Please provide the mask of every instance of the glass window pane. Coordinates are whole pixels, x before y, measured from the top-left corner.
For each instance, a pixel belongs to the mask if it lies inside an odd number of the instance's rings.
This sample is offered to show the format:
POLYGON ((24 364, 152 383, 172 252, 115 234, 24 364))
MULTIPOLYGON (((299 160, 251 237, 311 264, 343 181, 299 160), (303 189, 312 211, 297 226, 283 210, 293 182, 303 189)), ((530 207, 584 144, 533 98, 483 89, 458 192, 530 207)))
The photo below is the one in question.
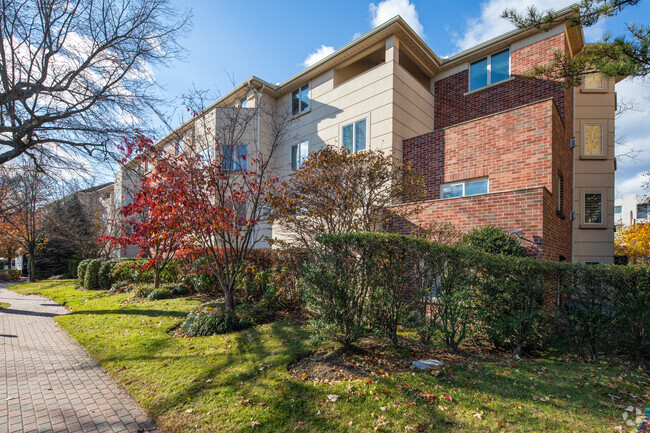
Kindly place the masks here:
POLYGON ((351 152, 353 152, 353 125, 347 125, 343 127, 343 149, 347 149, 351 152))
POLYGON ((602 142, 602 125, 585 125, 585 155, 603 155, 602 142))
POLYGON ((615 206, 614 209, 615 214, 621 214, 622 212, 622 206, 615 206))
POLYGON ((309 87, 310 86, 306 85, 301 88, 300 95, 301 106, 300 107, 300 112, 302 112, 308 109, 309 107, 309 96, 308 98, 309 87))
POLYGON ((478 88, 483 87, 487 85, 487 57, 474 63, 470 65, 470 90, 474 90, 478 88))
POLYGON ((233 146, 228 145, 224 145, 222 150, 223 154, 222 165, 222 170, 227 171, 232 170, 233 168, 233 146))
POLYGON ((585 193, 585 215, 584 222, 592 224, 602 224, 602 195, 599 193, 585 193))
POLYGON ((447 198, 458 197, 462 196, 463 190, 463 185, 461 184, 453 184, 449 185, 443 185, 442 188, 442 198, 447 198))
POLYGON ((299 92, 300 91, 296 90, 292 92, 292 99, 291 97, 292 103, 292 114, 297 114, 301 111, 298 110, 300 109, 299 92))
POLYGON ((495 83, 503 80, 509 78, 509 50, 506 50, 491 56, 491 83, 495 83))
POLYGON ((646 219, 648 216, 648 206, 646 205, 637 205, 637 219, 646 219))
POLYGON ((355 152, 361 151, 366 149, 366 121, 365 119, 355 123, 355 152))
POLYGON ((291 147, 291 169, 296 171, 299 167, 298 166, 298 146, 296 145, 291 147))
POLYGON ((247 154, 248 146, 246 145, 238 145, 237 148, 236 169, 239 170, 247 170, 247 154))
POLYGON ((589 73, 591 74, 586 74, 584 80, 584 87, 587 89, 600 89, 603 87, 602 82, 602 77, 600 73, 589 73))
POLYGON ((469 196, 470 195, 482 194, 488 192, 488 182, 486 178, 482 180, 467 182, 465 188, 465 195, 469 196))
POLYGON ((300 143, 299 156, 299 163, 298 167, 301 167, 304 162, 308 157, 308 141, 303 141, 305 142, 300 143))

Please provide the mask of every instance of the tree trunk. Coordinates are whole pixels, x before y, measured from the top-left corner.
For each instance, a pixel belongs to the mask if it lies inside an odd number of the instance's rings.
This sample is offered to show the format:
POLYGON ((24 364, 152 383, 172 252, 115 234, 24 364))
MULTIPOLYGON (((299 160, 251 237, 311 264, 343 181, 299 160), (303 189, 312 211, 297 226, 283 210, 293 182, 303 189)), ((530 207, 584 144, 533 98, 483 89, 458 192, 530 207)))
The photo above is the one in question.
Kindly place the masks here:
POLYGON ((156 267, 154 272, 154 289, 158 289, 159 288, 160 280, 160 268, 158 267, 156 267))
POLYGON ((34 248, 30 248, 28 252, 29 254, 29 264, 30 268, 29 273, 29 281, 31 282, 35 282, 35 263, 34 248))
POLYGON ((234 295, 232 287, 230 287, 224 291, 225 299, 225 309, 227 313, 234 313, 234 295))

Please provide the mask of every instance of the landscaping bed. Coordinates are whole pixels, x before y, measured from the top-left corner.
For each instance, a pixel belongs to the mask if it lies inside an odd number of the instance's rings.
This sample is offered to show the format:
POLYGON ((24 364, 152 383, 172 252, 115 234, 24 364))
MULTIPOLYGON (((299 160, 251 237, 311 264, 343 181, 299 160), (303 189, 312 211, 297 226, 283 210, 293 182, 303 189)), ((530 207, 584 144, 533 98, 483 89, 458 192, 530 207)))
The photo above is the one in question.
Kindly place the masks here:
POLYGON ((341 378, 325 375, 326 380, 303 376, 299 366, 312 355, 337 350, 330 345, 313 347, 303 326, 287 320, 254 327, 243 331, 210 337, 179 338, 172 335, 186 315, 200 304, 201 300, 184 298, 133 302, 132 295, 74 289, 74 281, 50 281, 10 287, 21 294, 40 293, 71 309, 72 313, 54 319, 98 360, 100 364, 125 386, 163 429, 168 432, 261 431, 271 432, 362 431, 408 432, 413 431, 444 432, 637 432, 637 427, 625 423, 636 418, 637 409, 644 410, 650 398, 648 373, 616 360, 588 364, 564 358, 530 359, 515 362, 508 353, 479 357, 473 352, 401 352, 386 342, 377 349, 370 349, 370 339, 365 350, 342 358, 346 363, 365 362, 365 367, 349 371, 349 376, 341 378), (404 363, 414 355, 437 356, 448 366, 439 373, 413 371, 404 363))

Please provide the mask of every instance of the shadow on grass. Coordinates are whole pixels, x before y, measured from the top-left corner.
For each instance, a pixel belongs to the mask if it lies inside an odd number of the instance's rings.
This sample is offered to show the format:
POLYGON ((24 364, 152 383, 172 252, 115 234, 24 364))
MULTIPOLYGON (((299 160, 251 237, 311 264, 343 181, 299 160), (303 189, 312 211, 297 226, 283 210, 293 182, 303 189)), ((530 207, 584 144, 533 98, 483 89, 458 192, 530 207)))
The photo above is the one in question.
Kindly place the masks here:
POLYGON ((69 313, 69 315, 106 315, 110 314, 121 315, 139 315, 151 317, 173 317, 182 318, 187 316, 188 312, 178 311, 161 310, 141 309, 113 309, 109 310, 85 310, 69 313))

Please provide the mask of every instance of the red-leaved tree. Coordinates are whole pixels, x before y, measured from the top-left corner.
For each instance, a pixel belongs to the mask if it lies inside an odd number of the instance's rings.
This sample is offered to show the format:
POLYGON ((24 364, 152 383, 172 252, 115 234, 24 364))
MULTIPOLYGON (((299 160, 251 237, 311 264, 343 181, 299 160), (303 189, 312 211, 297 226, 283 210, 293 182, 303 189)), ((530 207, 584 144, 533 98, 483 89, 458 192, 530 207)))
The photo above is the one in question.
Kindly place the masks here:
POLYGON ((135 196, 133 203, 125 208, 130 215, 139 215, 140 221, 135 218, 129 222, 133 228, 128 238, 133 243, 147 240, 153 263, 157 263, 155 255, 181 247, 185 249, 199 248, 208 256, 206 268, 216 279, 225 299, 225 310, 230 313, 234 312, 236 282, 253 250, 264 241, 265 222, 268 216, 270 196, 278 182, 274 164, 277 151, 287 131, 289 118, 286 114, 266 113, 258 108, 217 108, 213 114, 198 109, 193 111, 198 114, 194 122, 193 139, 185 142, 183 151, 179 154, 157 150, 148 140, 141 139, 136 142, 127 142, 124 147, 127 155, 136 154, 153 169, 142 180, 142 191, 135 196), (265 124, 264 140, 260 140, 259 119, 263 115, 265 124), (160 246, 158 250, 152 249, 151 241, 160 246))
MULTIPOLYGON (((119 212, 119 218, 116 225, 120 233, 113 236, 99 236, 99 243, 106 241, 115 247, 137 246, 140 250, 139 256, 149 259, 144 263, 144 269, 154 269, 154 288, 158 288, 160 283, 160 274, 169 264, 178 250, 182 247, 186 232, 181 210, 182 203, 180 196, 166 180, 168 174, 166 170, 169 166, 165 164, 152 165, 152 170, 141 178, 139 191, 135 195, 132 202, 125 205, 119 212)), ((140 135, 135 137, 130 141, 123 142, 123 148, 131 150, 136 148, 140 153, 137 159, 146 163, 165 161, 168 156, 154 147, 150 139, 140 135)))

